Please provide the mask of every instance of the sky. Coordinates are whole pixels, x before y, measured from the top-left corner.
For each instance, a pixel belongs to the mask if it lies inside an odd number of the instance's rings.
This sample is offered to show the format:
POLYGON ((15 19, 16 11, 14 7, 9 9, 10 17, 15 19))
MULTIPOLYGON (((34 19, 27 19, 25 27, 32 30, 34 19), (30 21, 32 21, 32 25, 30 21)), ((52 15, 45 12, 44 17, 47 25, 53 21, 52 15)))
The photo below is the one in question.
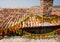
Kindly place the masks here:
MULTIPOLYGON (((0 0, 0 8, 28 8, 34 6, 40 6, 40 0, 0 0)), ((60 5, 60 0, 54 0, 54 4, 52 5, 60 5)))

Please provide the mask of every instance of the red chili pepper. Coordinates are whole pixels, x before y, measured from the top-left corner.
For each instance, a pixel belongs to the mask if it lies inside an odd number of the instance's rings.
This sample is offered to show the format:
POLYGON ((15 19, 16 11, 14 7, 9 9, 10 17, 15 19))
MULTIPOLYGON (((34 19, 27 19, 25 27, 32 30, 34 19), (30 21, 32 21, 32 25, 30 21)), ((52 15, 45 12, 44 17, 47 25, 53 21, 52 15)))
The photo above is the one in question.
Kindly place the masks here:
POLYGON ((60 34, 60 30, 59 28, 57 32, 60 34))

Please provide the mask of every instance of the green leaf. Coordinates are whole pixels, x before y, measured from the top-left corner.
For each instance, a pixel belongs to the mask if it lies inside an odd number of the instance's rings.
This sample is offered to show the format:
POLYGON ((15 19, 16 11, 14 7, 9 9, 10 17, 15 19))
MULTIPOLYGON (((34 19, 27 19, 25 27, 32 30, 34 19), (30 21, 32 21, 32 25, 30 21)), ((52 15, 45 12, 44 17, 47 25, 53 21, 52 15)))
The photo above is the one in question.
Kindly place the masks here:
POLYGON ((52 21, 54 21, 56 19, 52 17, 51 20, 52 21))
POLYGON ((4 32, 7 33, 8 29, 6 28, 4 28, 4 32))
POLYGON ((60 17, 58 17, 58 20, 60 20, 60 17))
POLYGON ((28 17, 23 20, 24 21, 25 21, 30 18, 28 17))
POLYGON ((42 17, 38 15, 36 15, 36 19, 39 18, 37 19, 42 19, 42 17))

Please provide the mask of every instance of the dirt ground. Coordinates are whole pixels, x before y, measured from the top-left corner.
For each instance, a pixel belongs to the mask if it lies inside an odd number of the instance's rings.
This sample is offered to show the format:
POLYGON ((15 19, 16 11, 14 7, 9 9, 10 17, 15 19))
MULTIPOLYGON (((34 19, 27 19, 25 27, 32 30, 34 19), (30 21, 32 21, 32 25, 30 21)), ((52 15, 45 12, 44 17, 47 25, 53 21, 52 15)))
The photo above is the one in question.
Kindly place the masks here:
POLYGON ((0 40, 0 42, 58 42, 57 38, 53 38, 47 39, 31 39, 30 37, 30 39, 18 36, 13 36, 15 37, 6 37, 0 40))

